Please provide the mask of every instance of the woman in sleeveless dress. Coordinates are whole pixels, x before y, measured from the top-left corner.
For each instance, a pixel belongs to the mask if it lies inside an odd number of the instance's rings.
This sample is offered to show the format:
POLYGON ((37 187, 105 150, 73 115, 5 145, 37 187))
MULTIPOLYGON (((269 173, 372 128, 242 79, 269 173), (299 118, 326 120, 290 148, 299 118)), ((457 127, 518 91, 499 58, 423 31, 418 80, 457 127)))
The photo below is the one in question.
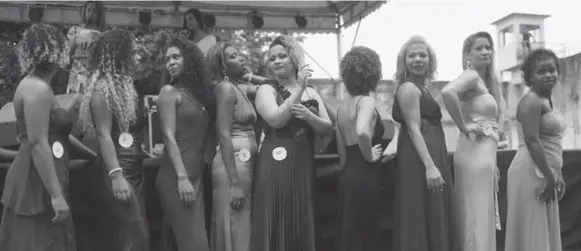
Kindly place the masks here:
POLYGON ((68 40, 56 27, 46 24, 38 23, 32 25, 24 34, 22 39, 17 46, 17 53, 22 72, 25 76, 16 89, 14 100, 14 111, 16 118, 18 138, 20 145, 18 153, 6 175, 6 180, 2 196, 2 203, 4 207, 0 230, 0 250, 21 251, 39 250, 48 251, 76 251, 72 220, 66 199, 68 186, 68 139, 73 123, 71 114, 65 109, 60 108, 54 97, 50 84, 57 70, 68 65, 68 40))
POLYGON ((565 127, 563 118, 554 109, 551 99, 551 94, 554 87, 558 82, 560 70, 558 57, 552 51, 544 49, 538 49, 528 54, 521 67, 525 82, 531 89, 520 101, 517 110, 519 145, 517 152, 508 170, 507 187, 507 217, 505 251, 562 251, 558 200, 565 194, 565 185, 562 172, 562 137, 565 127))
POLYGON ((502 109, 501 102, 500 86, 494 68, 494 47, 491 35, 486 32, 479 32, 469 36, 464 42, 463 53, 464 72, 455 80, 446 85, 442 91, 442 96, 447 109, 460 131, 460 135, 454 156, 454 172, 459 229, 461 249, 465 251, 496 251, 496 229, 500 227, 500 223, 497 204, 497 186, 499 174, 497 167, 498 126, 499 110, 502 109))
POLYGON ((70 28, 67 34, 71 45, 71 55, 72 65, 69 76, 69 81, 66 92, 69 93, 84 93, 88 79, 88 72, 87 67, 89 55, 95 41, 101 32, 105 31, 105 8, 102 1, 88 1, 83 5, 81 19, 82 24, 70 28))
POLYGON ((206 33, 207 27, 204 16, 198 9, 192 9, 187 10, 184 14, 183 21, 183 29, 181 33, 181 36, 197 44, 200 49, 204 55, 207 55, 210 48, 215 45, 218 41, 218 37, 212 34, 206 33))
POLYGON ((134 65, 140 61, 140 55, 134 52, 135 45, 132 34, 124 30, 111 30, 104 33, 95 43, 95 48, 90 56, 89 66, 92 70, 89 75, 89 81, 79 111, 79 117, 84 133, 89 136, 96 136, 99 144, 100 157, 97 163, 98 167, 95 188, 107 211, 107 222, 110 226, 107 243, 113 244, 106 250, 119 251, 147 251, 149 244, 149 232, 145 211, 145 198, 143 160, 145 155, 141 148, 144 137, 144 129, 146 124, 142 88, 138 86, 134 78, 136 74, 134 65))
POLYGON ((366 47, 354 47, 341 59, 341 75, 345 86, 351 97, 341 103, 338 108, 336 117, 337 131, 337 148, 341 158, 342 169, 339 176, 338 186, 339 200, 338 205, 339 217, 339 225, 336 246, 336 250, 345 251, 378 251, 380 238, 378 222, 379 218, 380 194, 382 177, 381 172, 381 157, 383 147, 381 143, 385 129, 375 105, 375 101, 370 95, 376 88, 381 78, 381 63, 378 53, 366 47))
POLYGON ((257 162, 253 193, 251 235, 251 251, 315 251, 314 198, 315 169, 314 164, 314 141, 315 133, 331 135, 332 131, 332 124, 319 95, 313 88, 307 88, 307 80, 311 75, 311 70, 304 62, 304 52, 301 46, 294 38, 287 36, 279 36, 270 44, 268 66, 278 81, 270 85, 263 85, 257 91, 256 102, 257 111, 265 121, 264 129, 265 137, 262 143, 257 162))
POLYGON ((455 231, 453 194, 454 189, 451 166, 445 141, 445 137, 441 122, 442 114, 439 105, 427 90, 425 84, 434 78, 437 64, 435 53, 424 38, 419 36, 413 36, 402 48, 398 54, 396 80, 399 85, 396 91, 392 115, 393 119, 401 124, 399 132, 396 183, 396 207, 395 250, 402 251, 455 251, 457 247, 454 242, 457 238, 455 231))
POLYGON ((252 195, 251 190, 254 165, 257 154, 257 144, 253 125, 257 118, 253 105, 247 97, 247 91, 253 91, 248 88, 243 89, 239 87, 239 80, 246 72, 246 61, 235 47, 226 42, 220 42, 208 50, 207 59, 212 76, 212 80, 215 84, 214 91, 217 102, 217 128, 219 137, 219 150, 213 161, 212 170, 213 207, 211 245, 213 251, 248 251, 250 247, 250 223, 252 195))
POLYGON ((164 137, 164 158, 156 179, 156 187, 165 219, 174 236, 178 251, 209 251, 210 249, 206 233, 202 179, 202 172, 205 166, 204 149, 204 141, 200 139, 207 133, 211 118, 206 98, 210 93, 205 91, 209 84, 207 70, 202 52, 198 49, 196 45, 182 38, 173 38, 166 52, 166 75, 172 79, 163 87, 158 98, 158 106, 162 130, 164 137))

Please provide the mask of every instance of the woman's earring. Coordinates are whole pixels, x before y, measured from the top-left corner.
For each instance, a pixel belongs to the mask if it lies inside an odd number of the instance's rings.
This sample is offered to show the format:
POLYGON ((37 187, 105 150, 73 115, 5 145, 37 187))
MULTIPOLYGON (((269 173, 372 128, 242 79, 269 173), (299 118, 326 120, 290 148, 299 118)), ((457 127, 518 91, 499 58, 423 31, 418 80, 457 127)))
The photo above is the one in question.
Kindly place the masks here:
POLYGON ((472 65, 470 60, 467 60, 466 63, 466 69, 473 69, 472 65))
POLYGON ((225 81, 229 81, 229 78, 224 69, 222 72, 223 76, 224 74, 224 79, 225 81))

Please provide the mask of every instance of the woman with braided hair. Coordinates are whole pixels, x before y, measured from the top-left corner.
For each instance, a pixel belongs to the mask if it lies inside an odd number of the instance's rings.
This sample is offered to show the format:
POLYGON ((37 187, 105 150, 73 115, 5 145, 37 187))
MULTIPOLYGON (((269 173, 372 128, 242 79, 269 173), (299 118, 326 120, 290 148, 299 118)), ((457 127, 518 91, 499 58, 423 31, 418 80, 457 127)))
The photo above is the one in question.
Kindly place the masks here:
POLYGON ((68 179, 67 167, 69 162, 68 147, 68 137, 72 129, 73 121, 71 114, 65 109, 60 107, 54 96, 50 84, 57 70, 68 65, 68 40, 55 26, 38 23, 31 26, 24 34, 22 39, 17 46, 17 53, 22 73, 27 74, 22 80, 16 90, 14 98, 14 110, 16 118, 18 138, 21 144, 17 155, 7 173, 2 198, 4 208, 0 230, 0 250, 21 251, 39 250, 48 251, 76 251, 70 210, 66 199, 68 179))
POLYGON ((131 32, 124 30, 111 30, 106 32, 96 41, 88 62, 90 72, 87 88, 79 109, 79 117, 80 123, 86 135, 96 136, 99 144, 100 157, 97 161, 97 166, 102 166, 96 186, 97 193, 102 196, 112 224, 113 251, 148 251, 148 228, 145 213, 144 171, 142 165, 145 155, 141 148, 144 137, 144 129, 146 124, 143 100, 144 85, 135 78, 139 76, 136 65, 141 59, 131 32))
POLYGON ((315 89, 306 87, 312 71, 304 62, 304 52, 300 44, 290 36, 279 36, 270 44, 268 67, 277 80, 271 84, 262 86, 258 89, 255 102, 258 112, 265 121, 264 129, 265 137, 260 149, 255 173, 253 207, 251 227, 251 251, 315 251, 314 205, 314 184, 315 180, 314 157, 314 146, 315 134, 331 134, 333 130, 331 122, 321 98, 315 89))

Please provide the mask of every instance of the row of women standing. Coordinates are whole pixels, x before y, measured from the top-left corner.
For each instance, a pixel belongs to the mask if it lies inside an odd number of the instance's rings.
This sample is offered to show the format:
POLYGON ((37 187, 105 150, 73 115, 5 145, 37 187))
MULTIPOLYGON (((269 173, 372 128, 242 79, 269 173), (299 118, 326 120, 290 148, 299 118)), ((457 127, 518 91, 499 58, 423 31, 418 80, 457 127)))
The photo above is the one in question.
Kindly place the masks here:
MULTIPOLYGON (((492 38, 487 32, 479 32, 467 37, 462 52, 463 74, 443 87, 442 96, 446 107, 461 133, 452 164, 450 163, 441 121, 442 110, 425 86, 434 79, 437 67, 436 54, 424 38, 414 35, 399 52, 395 77, 398 85, 393 106, 393 119, 401 124, 399 132, 387 148, 380 144, 384 129, 370 93, 374 91, 381 76, 381 63, 377 54, 366 47, 354 47, 341 61, 341 75, 351 97, 341 104, 337 113, 337 135, 343 168, 340 178, 340 228, 337 245, 338 250, 379 250, 378 243, 380 238, 377 221, 380 183, 379 173, 380 161, 390 159, 397 153, 395 244, 395 250, 444 251, 488 251, 497 249, 496 231, 500 226, 496 194, 499 175, 496 160, 499 123, 502 118, 502 101, 499 84, 493 67, 494 57, 492 38)), ((552 106, 551 91, 558 82, 559 60, 552 51, 540 49, 529 54, 522 65, 523 76, 530 90, 520 101, 517 114, 520 147, 508 171, 508 205, 505 250, 510 251, 536 250, 541 251, 562 250, 557 199, 563 196, 565 187, 562 175, 561 139, 564 128, 562 120, 552 106)))
MULTIPOLYGON (((206 58, 196 45, 182 38, 171 38, 166 49, 165 83, 158 100, 165 146, 163 163, 156 179, 156 185, 166 220, 180 250, 315 250, 314 201, 314 134, 332 134, 332 123, 321 98, 307 83, 311 70, 305 65, 301 46, 291 36, 276 37, 270 47, 268 65, 277 82, 257 88, 240 84, 238 80, 246 73, 245 61, 234 47, 222 41, 209 49, 206 58), (208 148, 202 139, 214 125, 219 135, 219 150, 212 164, 214 199, 211 238, 207 238, 204 223, 201 174, 208 148), (258 114, 265 120, 265 138, 259 148, 252 126, 258 114), (248 98, 254 92, 256 111, 248 98)), ((380 160, 397 154, 396 209, 395 250, 494 250, 497 221, 495 191, 497 176, 495 158, 499 96, 493 68, 492 40, 487 33, 477 33, 468 38, 463 51, 464 73, 442 90, 445 104, 462 133, 459 150, 454 157, 454 181, 441 122, 442 112, 424 85, 434 78, 437 63, 435 53, 422 37, 411 37, 398 56, 397 80, 399 85, 394 99, 393 118, 401 124, 398 137, 384 151, 381 142, 383 127, 373 99, 369 97, 381 77, 381 64, 376 53, 365 47, 354 47, 341 61, 341 75, 351 96, 331 116, 336 123, 341 163, 338 250, 378 250, 379 231, 377 226, 380 160)), ((21 147, 7 175, 2 201, 5 208, 0 229, 0 250, 75 250, 75 244, 66 193, 69 137, 73 122, 70 107, 63 109, 56 103, 49 83, 56 70, 68 64, 68 40, 57 28, 46 24, 33 24, 18 45, 18 57, 26 76, 17 88, 14 101, 21 147)), ((122 29, 103 32, 95 43, 88 60, 89 81, 78 108, 79 120, 84 132, 95 135, 99 142, 100 198, 110 214, 112 250, 133 251, 148 250, 148 230, 144 207, 142 152, 144 122, 143 95, 136 66, 141 60, 131 33, 122 29)), ((530 54, 523 65, 524 77, 532 89, 521 101, 517 118, 521 123, 521 146, 509 170, 507 241, 507 250, 560 250, 557 196, 563 193, 560 139, 563 126, 550 102, 550 92, 556 83, 559 71, 557 59, 551 51, 539 50, 530 54)))

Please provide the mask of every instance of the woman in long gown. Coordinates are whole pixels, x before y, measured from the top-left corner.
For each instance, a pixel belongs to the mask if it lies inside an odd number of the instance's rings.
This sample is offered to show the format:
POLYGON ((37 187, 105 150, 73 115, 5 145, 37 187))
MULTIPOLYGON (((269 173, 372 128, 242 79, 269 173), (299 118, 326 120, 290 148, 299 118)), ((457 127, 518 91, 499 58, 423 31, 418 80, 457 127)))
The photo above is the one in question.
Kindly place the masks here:
POLYGON ((499 174, 497 169, 496 156, 499 137, 498 132, 499 111, 502 107, 500 88, 494 68, 494 47, 491 35, 486 32, 479 32, 469 36, 464 42, 463 51, 463 64, 464 72, 456 79, 445 86, 442 91, 443 100, 449 113, 461 132, 454 156, 455 200, 456 198, 461 248, 465 251, 496 251, 496 229, 500 227, 500 223, 497 204, 497 186, 499 174))
POLYGON ((366 47, 353 47, 341 60, 341 75, 350 97, 342 102, 337 110, 336 120, 337 128, 337 145, 341 160, 342 167, 338 183, 339 200, 338 205, 339 217, 339 225, 336 246, 336 250, 345 251, 378 251, 380 238, 379 230, 380 194, 382 177, 381 172, 381 158, 383 146, 381 144, 385 129, 374 100, 370 95, 376 88, 381 78, 381 63, 378 53, 366 47))
POLYGON ((212 170, 213 208, 211 241, 212 251, 248 251, 250 247, 250 229, 252 175, 257 154, 257 144, 253 125, 256 121, 257 117, 254 107, 247 96, 247 92, 252 90, 248 88, 241 89, 238 81, 246 72, 246 61, 235 47, 226 42, 220 42, 208 50, 207 59, 214 84, 214 91, 217 102, 217 129, 219 137, 219 150, 213 161, 212 170))
POLYGON ((314 205, 314 186, 315 178, 314 155, 314 141, 315 133, 324 134, 332 134, 332 124, 319 94, 312 88, 307 88, 307 83, 312 71, 304 62, 304 52, 301 46, 294 38, 287 36, 279 36, 270 44, 268 66, 278 81, 270 85, 264 85, 259 88, 256 97, 257 111, 265 121, 264 130, 265 135, 258 157, 253 191, 254 195, 251 229, 251 251, 315 251, 314 205))
POLYGON ((158 98, 158 106, 162 130, 164 137, 164 159, 156 179, 156 187, 165 219, 171 229, 176 242, 178 251, 210 251, 206 232, 202 178, 202 172, 205 166, 204 149, 204 141, 199 139, 208 133, 212 110, 207 98, 211 94, 207 90, 209 82, 204 56, 196 45, 182 38, 173 38, 166 52, 166 75, 172 79, 162 89, 158 98))
POLYGON ((79 119, 85 134, 89 136, 96 136, 99 144, 100 156, 97 162, 98 172, 95 185, 96 193, 100 196, 107 211, 107 223, 111 223, 107 242, 111 242, 113 246, 108 250, 117 251, 147 251, 149 247, 149 230, 145 213, 145 198, 143 162, 145 155, 141 147, 144 137, 144 129, 146 124, 143 100, 143 86, 139 86, 135 78, 137 74, 135 65, 140 61, 140 54, 136 53, 136 45, 132 35, 129 31, 121 30, 111 30, 102 34, 100 38, 95 42, 95 47, 90 56, 89 65, 90 72, 88 85, 79 109, 79 119))
POLYGON ((434 78, 437 64, 435 53, 424 38, 419 36, 413 36, 402 48, 398 54, 396 80, 399 85, 396 91, 392 115, 393 119, 401 124, 399 132, 398 147, 396 186, 396 207, 395 250, 402 251, 450 251, 457 250, 454 242, 457 238, 454 231, 455 217, 453 198, 454 189, 451 166, 445 141, 445 137, 441 122, 442 114, 439 105, 427 90, 425 85, 434 78))
POLYGON ((38 23, 32 25, 24 34, 18 46, 17 53, 23 74, 27 74, 20 83, 15 92, 14 105, 17 127, 18 139, 21 143, 17 155, 7 173, 2 198, 4 207, 0 230, 0 250, 21 251, 39 250, 48 251, 76 251, 72 221, 68 204, 66 200, 68 180, 68 138, 73 126, 72 114, 59 106, 55 99, 50 83, 59 67, 66 67, 69 61, 68 54, 68 41, 58 28, 47 24, 38 23))
POLYGON ((507 217, 505 251, 562 251, 558 200, 565 194, 565 185, 562 174, 562 136, 565 128, 562 116, 555 111, 551 99, 552 90, 558 83, 560 70, 558 57, 551 50, 539 49, 528 54, 521 67, 525 82, 531 89, 520 101, 517 110, 519 148, 508 170, 507 187, 507 217))

